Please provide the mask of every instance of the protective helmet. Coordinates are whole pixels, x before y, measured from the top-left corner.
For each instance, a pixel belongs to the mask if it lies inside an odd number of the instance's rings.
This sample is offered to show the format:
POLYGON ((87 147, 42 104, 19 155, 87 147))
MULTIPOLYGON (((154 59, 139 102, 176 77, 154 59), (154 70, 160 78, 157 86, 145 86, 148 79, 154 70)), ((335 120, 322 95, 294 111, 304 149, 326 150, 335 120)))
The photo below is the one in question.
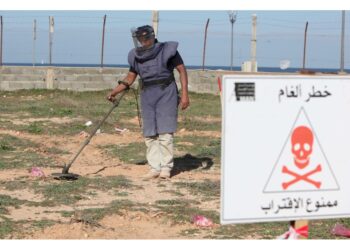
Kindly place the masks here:
POLYGON ((135 29, 136 28, 132 28, 131 31, 134 44, 136 49, 141 51, 144 50, 150 49, 154 45, 155 35, 154 31, 152 27, 148 25, 144 25, 135 29))

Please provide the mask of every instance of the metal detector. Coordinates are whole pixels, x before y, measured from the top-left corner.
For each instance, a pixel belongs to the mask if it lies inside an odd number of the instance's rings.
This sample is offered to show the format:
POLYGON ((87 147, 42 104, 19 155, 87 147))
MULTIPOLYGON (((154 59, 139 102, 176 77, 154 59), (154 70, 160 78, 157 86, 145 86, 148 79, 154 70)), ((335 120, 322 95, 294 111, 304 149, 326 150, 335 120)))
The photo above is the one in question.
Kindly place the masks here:
POLYGON ((113 101, 113 105, 108 112, 98 124, 88 137, 83 143, 78 151, 68 164, 64 164, 63 168, 62 173, 51 173, 54 178, 54 179, 63 180, 75 180, 79 178, 79 174, 69 173, 69 170, 72 165, 86 146, 90 143, 90 141, 97 131, 102 125, 115 108, 118 106, 121 100, 128 90, 125 90, 120 94, 118 98, 113 101))

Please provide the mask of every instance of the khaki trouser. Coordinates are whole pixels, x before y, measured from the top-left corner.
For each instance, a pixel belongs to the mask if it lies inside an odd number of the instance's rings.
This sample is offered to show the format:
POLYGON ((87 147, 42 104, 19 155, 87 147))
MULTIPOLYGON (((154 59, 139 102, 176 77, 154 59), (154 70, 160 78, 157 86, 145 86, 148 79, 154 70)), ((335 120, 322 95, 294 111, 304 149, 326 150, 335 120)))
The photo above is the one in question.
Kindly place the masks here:
POLYGON ((145 137, 146 148, 147 146, 146 156, 148 163, 152 170, 159 172, 163 168, 168 168, 170 171, 173 167, 174 163, 173 150, 174 152, 173 139, 173 134, 168 133, 166 134, 162 134, 155 136, 145 137))

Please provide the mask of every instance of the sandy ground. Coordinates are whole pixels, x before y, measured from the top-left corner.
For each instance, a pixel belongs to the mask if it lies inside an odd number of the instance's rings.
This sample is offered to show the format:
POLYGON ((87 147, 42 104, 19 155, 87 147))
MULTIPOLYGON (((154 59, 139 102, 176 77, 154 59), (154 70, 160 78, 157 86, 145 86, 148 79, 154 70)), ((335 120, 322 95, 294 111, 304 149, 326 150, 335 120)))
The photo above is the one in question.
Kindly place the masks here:
MULTIPOLYGON (((120 214, 107 215, 95 225, 81 222, 75 217, 62 217, 60 211, 75 211, 90 208, 102 208, 117 198, 113 192, 96 192, 92 199, 82 200, 73 205, 64 205, 53 207, 38 207, 22 205, 18 208, 10 208, 7 217, 14 221, 27 220, 52 220, 57 222, 55 225, 33 231, 27 230, 25 235, 10 234, 9 238, 43 239, 160 239, 199 238, 213 228, 201 228, 194 233, 187 233, 199 228, 190 221, 182 224, 173 223, 164 213, 150 209, 148 212, 133 212, 125 210, 120 214)), ((206 179, 214 180, 220 180, 220 171, 215 167, 206 171, 187 171, 178 173, 169 180, 165 181, 155 180, 146 181, 142 178, 148 171, 148 165, 123 164, 118 158, 113 158, 98 147, 110 144, 125 144, 133 142, 144 142, 141 133, 128 132, 120 134, 97 134, 87 146, 73 165, 70 171, 83 176, 92 177, 96 175, 105 177, 122 175, 131 180, 133 185, 142 186, 142 189, 128 191, 127 199, 133 202, 152 205, 158 200, 166 200, 179 198, 170 192, 161 192, 167 190, 174 190, 173 182, 202 181, 206 179)), ((69 136, 50 136, 36 135, 10 130, 0 129, 0 134, 6 134, 29 140, 40 145, 36 150, 38 154, 47 155, 46 148, 55 147, 71 153, 60 155, 50 155, 58 164, 68 162, 71 156, 74 155, 85 138, 81 135, 69 136)), ((9 191, 0 186, 0 194, 9 195, 13 198, 40 202, 44 200, 43 196, 29 189, 9 191)), ((0 171, 0 181, 12 181, 21 177, 25 179, 35 178, 30 176, 27 169, 8 169, 0 171)), ((220 137, 220 133, 212 131, 192 131, 180 130, 176 136, 196 135, 203 136, 220 137)), ((203 202, 199 205, 201 209, 219 211, 219 198, 214 200, 203 202)), ((60 182, 49 177, 51 173, 60 172, 57 166, 48 166, 43 169, 48 179, 42 181, 60 182)), ((197 200, 186 189, 182 189, 183 198, 197 200)), ((68 122, 64 119, 57 122, 68 122)), ((52 122, 56 122, 53 117, 52 122)))

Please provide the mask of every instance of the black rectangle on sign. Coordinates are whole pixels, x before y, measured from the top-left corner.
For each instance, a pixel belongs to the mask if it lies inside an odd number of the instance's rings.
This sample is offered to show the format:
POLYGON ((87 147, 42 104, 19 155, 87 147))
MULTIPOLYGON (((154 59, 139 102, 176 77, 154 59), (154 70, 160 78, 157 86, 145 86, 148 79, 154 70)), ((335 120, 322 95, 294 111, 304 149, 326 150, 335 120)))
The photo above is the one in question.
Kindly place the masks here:
POLYGON ((255 83, 253 82, 235 82, 235 90, 236 100, 239 101, 255 101, 255 83))

